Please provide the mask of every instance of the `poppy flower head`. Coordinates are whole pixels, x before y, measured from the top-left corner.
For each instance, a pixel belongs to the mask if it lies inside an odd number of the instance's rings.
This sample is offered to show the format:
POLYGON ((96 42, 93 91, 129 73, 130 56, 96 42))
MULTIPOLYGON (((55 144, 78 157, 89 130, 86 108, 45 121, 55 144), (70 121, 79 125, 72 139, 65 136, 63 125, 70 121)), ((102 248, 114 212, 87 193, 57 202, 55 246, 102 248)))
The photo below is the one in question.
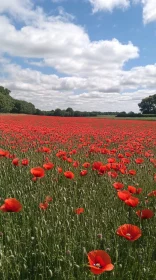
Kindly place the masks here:
POLYGON ((54 166, 54 164, 50 162, 45 162, 47 163, 43 164, 43 168, 46 170, 51 170, 54 166))
POLYGON ((120 199, 124 201, 130 198, 131 195, 129 191, 125 190, 121 191, 118 191, 117 194, 119 198, 120 199))
POLYGON ((128 186, 128 191, 133 194, 137 193, 136 192, 136 188, 133 186, 128 186))
POLYGON ((29 164, 29 160, 25 158, 26 159, 22 159, 21 163, 23 166, 27 166, 29 164))
POLYGON ((119 182, 115 182, 113 185, 115 189, 118 189, 116 190, 124 188, 124 184, 123 184, 119 182))
POLYGON ((111 258, 110 257, 105 251, 101 250, 94 250, 96 251, 92 251, 87 254, 88 258, 89 264, 90 269, 93 274, 98 275, 106 271, 110 271, 113 270, 114 266, 111 262, 111 258))
POLYGON ((134 161, 138 164, 141 164, 145 161, 141 158, 138 158, 134 161))
POLYGON ((131 196, 131 197, 126 200, 125 199, 125 204, 126 204, 131 207, 136 207, 139 203, 139 199, 135 197, 131 196))
POLYGON ((148 209, 142 209, 144 210, 138 210, 136 213, 140 218, 144 219, 148 219, 153 217, 154 216, 154 212, 152 210, 148 209))
POLYGON ((84 208, 78 208, 73 211, 77 214, 78 214, 78 215, 83 213, 84 212, 84 208))
POLYGON ((87 170, 82 170, 80 173, 81 176, 83 176, 87 175, 88 171, 87 173, 87 170))
POLYGON ((74 173, 70 171, 66 171, 65 173, 64 171, 64 176, 69 179, 74 179, 74 173))
POLYGON ((79 166, 79 162, 78 161, 74 161, 73 163, 73 167, 77 168, 79 166))
POLYGON ((121 236, 130 241, 134 241, 141 237, 142 233, 142 232, 139 227, 138 227, 134 225, 129 224, 125 224, 121 226, 117 229, 117 232, 116 230, 117 235, 121 236))
POLYGON ((5 199, 4 203, 0 208, 1 211, 6 212, 20 212, 22 210, 22 206, 21 204, 17 199, 13 198, 9 198, 5 199))
POLYGON ((99 167, 103 165, 103 163, 98 161, 99 162, 94 162, 92 166, 92 170, 99 170, 101 168, 99 167))
POLYGON ((136 174, 136 170, 129 170, 129 174, 133 176, 137 175, 136 174))
POLYGON ((105 165, 101 165, 99 169, 99 174, 101 175, 105 174, 108 170, 108 167, 105 165))
POLYGON ((2 150, 0 148, 0 157, 5 157, 10 153, 8 151, 2 150))
POLYGON ((85 168, 89 168, 90 167, 90 163, 89 162, 85 162, 82 166, 85 168))
POLYGON ((154 190, 147 195, 151 197, 152 196, 156 196, 156 190, 154 190))
POLYGON ((63 171, 61 167, 58 167, 57 169, 58 173, 62 173, 62 171, 63 171))
POLYGON ((48 208, 48 203, 46 202, 42 203, 40 203, 39 206, 40 209, 45 210, 48 208))
POLYGON ((19 164, 19 159, 18 158, 14 158, 12 161, 12 163, 14 166, 18 166, 19 164))
POLYGON ((40 178, 44 177, 45 173, 44 169, 40 167, 34 167, 33 169, 32 167, 30 171, 31 173, 34 177, 39 177, 40 178))

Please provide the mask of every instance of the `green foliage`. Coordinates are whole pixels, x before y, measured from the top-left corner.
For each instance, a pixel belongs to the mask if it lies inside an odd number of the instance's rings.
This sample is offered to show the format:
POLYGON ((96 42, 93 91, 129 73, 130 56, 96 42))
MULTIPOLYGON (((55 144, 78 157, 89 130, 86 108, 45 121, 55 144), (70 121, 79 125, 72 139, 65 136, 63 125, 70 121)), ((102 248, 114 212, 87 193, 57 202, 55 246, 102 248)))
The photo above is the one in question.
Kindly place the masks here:
POLYGON ((34 114, 36 111, 35 107, 32 103, 20 100, 15 100, 14 103, 14 107, 11 112, 13 113, 17 113, 30 114, 34 114))
POLYGON ((154 95, 153 95, 143 99, 142 100, 138 105, 140 109, 140 111, 144 114, 156 114, 156 94, 154 95))
POLYGON ((13 98, 12 98, 8 95, 3 94, 0 90, 0 112, 3 113, 10 113, 14 106, 14 102, 13 98))
POLYGON ((9 95, 11 91, 4 87, 0 86, 0 112, 3 113, 14 113, 21 114, 19 113, 26 114, 35 114, 36 110, 34 105, 32 103, 21 100, 17 100, 13 98, 9 95))

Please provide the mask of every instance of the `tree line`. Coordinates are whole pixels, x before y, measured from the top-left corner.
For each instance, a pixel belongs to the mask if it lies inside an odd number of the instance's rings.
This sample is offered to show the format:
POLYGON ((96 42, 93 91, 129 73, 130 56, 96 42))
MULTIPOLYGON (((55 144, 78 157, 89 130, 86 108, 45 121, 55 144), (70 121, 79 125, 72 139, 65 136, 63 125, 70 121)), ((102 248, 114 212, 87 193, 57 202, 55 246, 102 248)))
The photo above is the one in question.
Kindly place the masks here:
POLYGON ((137 113, 131 112, 128 113, 124 112, 106 112, 94 111, 90 112, 86 111, 79 111, 77 110, 75 111, 71 108, 70 107, 65 110, 62 110, 59 108, 50 111, 46 111, 35 108, 35 106, 30 102, 29 102, 22 100, 15 99, 10 96, 11 91, 9 89, 5 88, 2 86, 0 86, 0 113, 10 113, 23 114, 40 115, 53 116, 74 117, 89 117, 89 116, 93 117, 99 115, 114 115, 118 117, 143 117, 145 113, 147 116, 147 114, 152 116, 156 114, 156 94, 143 99, 142 100, 138 105, 140 109, 141 113, 135 114, 137 113))

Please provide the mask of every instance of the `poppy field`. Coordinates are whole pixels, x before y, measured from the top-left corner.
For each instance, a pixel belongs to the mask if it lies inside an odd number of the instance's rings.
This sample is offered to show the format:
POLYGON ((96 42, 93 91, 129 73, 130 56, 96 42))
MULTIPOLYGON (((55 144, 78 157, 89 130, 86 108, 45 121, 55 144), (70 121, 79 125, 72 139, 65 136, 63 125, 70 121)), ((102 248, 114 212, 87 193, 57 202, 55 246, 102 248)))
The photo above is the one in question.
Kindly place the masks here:
POLYGON ((91 279, 122 280, 156 280, 156 122, 149 121, 84 118, 68 118, 39 116, 1 115, 0 120, 0 253, 0 279, 7 280, 87 280, 91 279))

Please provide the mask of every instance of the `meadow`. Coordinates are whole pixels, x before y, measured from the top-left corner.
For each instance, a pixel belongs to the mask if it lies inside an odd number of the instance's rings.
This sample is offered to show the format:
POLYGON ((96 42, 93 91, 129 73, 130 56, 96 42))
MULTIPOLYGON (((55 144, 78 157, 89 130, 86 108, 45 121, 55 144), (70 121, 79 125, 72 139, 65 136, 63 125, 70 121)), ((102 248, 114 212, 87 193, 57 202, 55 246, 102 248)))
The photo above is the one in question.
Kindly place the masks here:
POLYGON ((90 118, 71 118, 19 115, 0 115, 0 220, 0 280, 7 280, 96 280, 156 280, 156 122, 148 121, 90 118))

